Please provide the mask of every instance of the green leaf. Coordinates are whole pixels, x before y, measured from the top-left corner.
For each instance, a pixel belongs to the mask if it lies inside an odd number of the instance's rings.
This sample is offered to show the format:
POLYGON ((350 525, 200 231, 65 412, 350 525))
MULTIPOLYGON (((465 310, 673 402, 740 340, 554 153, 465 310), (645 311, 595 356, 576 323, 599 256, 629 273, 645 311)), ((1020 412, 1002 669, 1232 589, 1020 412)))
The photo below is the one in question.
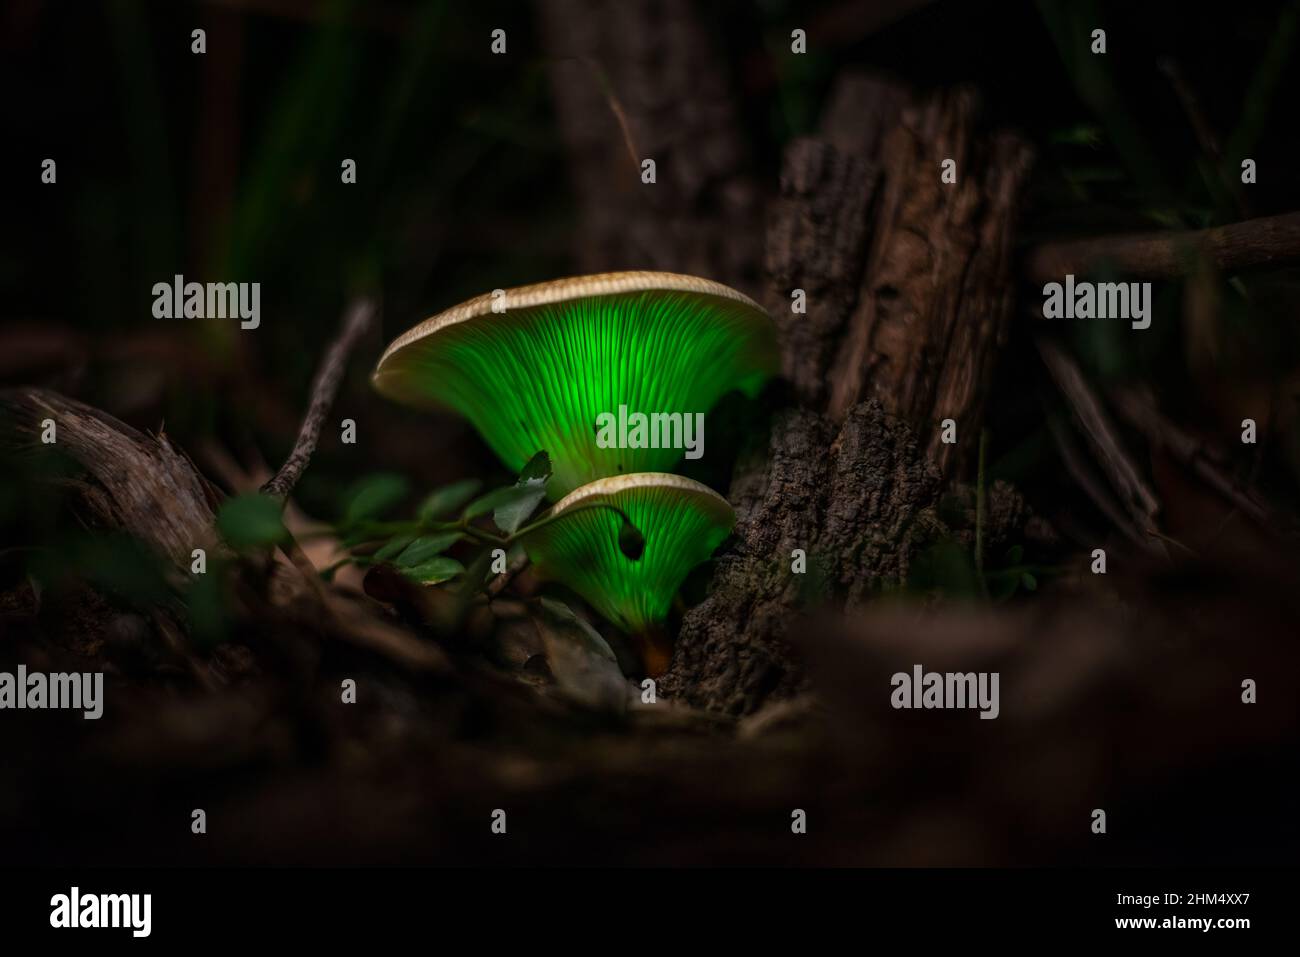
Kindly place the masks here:
POLYGON ((392 559, 407 548, 416 538, 416 534, 406 534, 395 537, 375 552, 371 557, 374 562, 384 562, 392 559))
POLYGON ((403 569, 403 574, 413 580, 426 584, 436 584, 446 581, 465 571, 461 563, 444 556, 437 556, 426 562, 416 566, 403 569))
POLYGON ((452 532, 432 535, 419 538, 410 543, 397 557, 396 564, 407 568, 419 566, 426 563, 462 538, 461 534, 452 532))
POLYGON ((216 516, 216 525, 224 540, 235 549, 247 549, 267 547, 286 541, 289 535, 283 524, 280 503, 271 497, 255 493, 235 496, 223 503, 216 516))
POLYGON ((454 627, 460 627, 476 595, 483 587, 488 577, 492 562, 493 549, 483 548, 470 564, 456 593, 451 620, 454 627))
POLYGON ((1008 549, 1005 556, 1005 560, 1008 565, 1013 565, 1018 563, 1022 560, 1024 552, 1023 546, 1019 544, 1015 544, 1008 549))
POLYGON ((1085 123, 1080 123, 1075 125, 1050 132, 1048 139, 1053 144, 1087 146, 1095 149, 1099 147, 1102 141, 1102 132, 1096 125, 1085 123))
POLYGON ((220 643, 233 623, 230 610, 231 599, 227 592, 227 578, 220 573, 219 562, 214 562, 209 568, 207 574, 192 577, 184 598, 189 612, 190 632, 202 648, 209 649, 220 643))
POLYGON ((528 462, 520 474, 515 487, 528 490, 532 493, 517 500, 496 507, 493 513, 493 521, 504 533, 513 534, 536 509, 546 495, 546 484, 552 473, 552 467, 548 454, 544 451, 540 451, 528 462))
POLYGON ((1019 577, 1016 573, 993 573, 986 576, 985 583, 991 600, 995 602, 1001 602, 1010 598, 1015 594, 1019 577))
POLYGON ((956 541, 949 540, 935 543, 922 551, 913 561, 909 573, 909 586, 928 592, 934 592, 955 598, 980 598, 983 593, 980 576, 968 551, 956 541))
POLYGON ((454 511, 459 508, 478 491, 482 483, 477 479, 465 479, 442 487, 431 493, 420 505, 417 514, 421 521, 429 521, 454 511))
POLYGON ((353 485, 345 497, 346 501, 343 520, 346 525, 367 519, 375 518, 394 506, 406 496, 408 491, 408 483, 402 476, 390 473, 377 473, 361 480, 353 485))
POLYGON ((593 627, 563 603, 543 598, 540 602, 542 613, 534 616, 533 620, 544 645, 547 660, 560 691, 572 700, 598 711, 618 713, 626 710, 628 699, 628 686, 617 663, 617 659, 607 643, 593 627))
MULTIPOLYGON (((1293 48, 1300 29, 1300 9, 1294 4, 1286 4, 1278 16, 1278 21, 1269 32, 1268 46, 1256 60, 1257 65, 1245 93, 1237 127, 1230 135, 1223 155, 1234 158, 1249 156, 1268 125, 1269 116, 1281 81, 1294 61, 1293 48)), ((1233 169, 1233 175, 1239 174, 1239 169, 1233 169)))
POLYGON ((1021 585, 1028 591, 1035 591, 1038 585, 1037 580, 1032 574, 1026 572, 1021 575, 1021 585))
POLYGON ((575 627, 582 633, 584 645, 592 652, 612 662, 617 662, 615 654, 603 637, 587 620, 579 616, 566 604, 557 600, 541 597, 540 604, 550 616, 557 620, 575 627))
POLYGON ((467 520, 477 518, 494 511, 498 508, 520 501, 529 497, 533 494, 533 490, 527 487, 511 486, 497 489, 482 496, 469 504, 464 511, 462 517, 467 520))

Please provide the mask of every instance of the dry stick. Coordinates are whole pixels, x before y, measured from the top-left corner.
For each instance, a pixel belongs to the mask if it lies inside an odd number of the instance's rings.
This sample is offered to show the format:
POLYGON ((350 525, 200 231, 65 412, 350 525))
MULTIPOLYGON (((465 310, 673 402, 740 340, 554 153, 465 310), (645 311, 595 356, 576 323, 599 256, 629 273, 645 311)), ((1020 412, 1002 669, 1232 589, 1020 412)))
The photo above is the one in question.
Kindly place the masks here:
POLYGON ((1067 400, 1097 459, 1099 465, 1118 494, 1122 504, 1142 533, 1148 536, 1157 529, 1156 516, 1159 510, 1159 503, 1125 450, 1104 407, 1073 360, 1052 341, 1039 337, 1037 346, 1046 366, 1067 400))
MULTIPOLYGON (((325 354, 312 384, 312 398, 290 455, 275 476, 263 485, 260 491, 283 502, 296 485, 308 464, 316 446, 325 417, 333 404, 345 371, 349 355, 356 343, 372 324, 376 311, 373 301, 364 298, 353 301, 347 308, 340 332, 325 354)), ((323 599, 324 595, 317 570, 296 540, 291 537, 280 548, 312 589, 323 599)))
POLYGON ((1200 255, 1220 271, 1229 273, 1248 268, 1288 265, 1300 261, 1300 211, 1275 216, 1263 217, 1203 230, 1124 235, 1043 244, 1030 251, 1026 265, 1027 278, 1036 282, 1059 281, 1068 274, 1083 275, 1104 263, 1121 273, 1146 279, 1170 279, 1190 272, 1200 255))
POLYGON ((345 370, 348 356, 356 343, 372 324, 376 311, 374 303, 367 299, 357 299, 348 307, 339 335, 331 345, 322 361, 312 385, 312 398, 290 455, 275 476, 262 486, 261 492, 283 500, 293 490, 309 462, 316 446, 325 417, 334 401, 345 370))
POLYGON ((1075 481, 1105 516, 1131 540, 1140 544, 1149 544, 1149 540, 1124 512, 1104 484, 1097 479, 1084 456, 1076 446, 1067 426, 1054 415, 1049 415, 1047 422, 1054 441, 1065 466, 1075 481))
POLYGON ((1215 464, 1203 443, 1163 416, 1158 409, 1153 398, 1142 390, 1118 390, 1112 396, 1117 412, 1134 427, 1143 433, 1152 445, 1165 450, 1228 500, 1237 508, 1264 528, 1277 532, 1277 526, 1269 509, 1251 490, 1242 487, 1215 464))
POLYGON ((490 600, 500 594, 507 586, 530 562, 527 555, 521 555, 510 564, 504 572, 499 574, 487 585, 485 591, 490 600))

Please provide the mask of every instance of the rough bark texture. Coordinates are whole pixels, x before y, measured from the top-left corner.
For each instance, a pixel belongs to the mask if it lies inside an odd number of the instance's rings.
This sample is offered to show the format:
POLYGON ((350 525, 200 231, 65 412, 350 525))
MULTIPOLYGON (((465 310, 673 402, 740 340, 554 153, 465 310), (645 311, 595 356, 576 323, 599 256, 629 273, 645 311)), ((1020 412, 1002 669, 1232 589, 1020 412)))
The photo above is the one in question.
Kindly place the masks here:
POLYGON ((766 269, 771 280, 765 304, 780 326, 783 340, 783 373, 800 404, 813 409, 824 409, 831 389, 827 376, 857 297, 857 286, 865 262, 868 215, 879 169, 861 157, 839 151, 823 140, 799 139, 789 146, 781 178, 781 194, 769 219, 766 269), (807 298, 807 313, 792 311, 793 291, 802 288, 807 298))
POLYGON ((685 616, 663 692, 699 707, 741 715, 804 688, 803 670, 786 640, 799 609, 812 597, 854 607, 888 585, 903 583, 918 542, 942 530, 935 512, 943 471, 955 472, 959 454, 977 440, 984 396, 1011 313, 1010 250, 1017 201, 1029 167, 1030 148, 1009 135, 977 136, 975 97, 966 90, 940 94, 918 105, 889 81, 854 75, 841 84, 830 102, 821 138, 795 141, 786 152, 779 198, 770 212, 765 262, 769 281, 765 301, 783 330, 784 371, 798 406, 775 414, 765 447, 739 464, 728 496, 739 516, 734 548, 718 561, 709 597, 685 616), (948 416, 957 420, 958 445, 941 445, 937 423, 948 416), (957 184, 940 183, 941 160, 957 160, 957 184), (809 565, 805 575, 792 574, 793 550, 805 549, 809 565), (793 289, 807 292, 807 315, 790 310, 793 289))
POLYGON ((882 183, 871 226, 869 253, 856 304, 831 371, 830 413, 838 419, 865 397, 878 397, 887 410, 904 418, 925 436, 927 453, 945 473, 955 470, 976 444, 987 387, 1011 317, 1011 247, 1019 197, 1030 167, 1031 149, 1008 133, 984 139, 977 133, 978 104, 973 91, 944 92, 903 110, 898 124, 887 133, 881 146, 882 183), (946 417, 957 421, 957 444, 943 444, 939 424, 946 417), (940 173, 945 159, 955 160, 956 183, 942 183, 940 173))
POLYGON ((796 139, 787 149, 781 173, 780 192, 769 211, 765 253, 767 295, 764 302, 782 330, 783 371, 799 404, 824 411, 830 396, 829 374, 857 302, 869 248, 870 226, 883 172, 878 155, 883 136, 898 122, 908 94, 897 85, 873 76, 850 74, 837 85, 830 98, 818 137, 796 139), (792 311, 792 294, 801 288, 807 296, 806 314, 792 311))
POLYGON ((924 459, 909 428, 887 416, 877 401, 857 405, 839 427, 824 415, 801 409, 784 410, 775 417, 766 450, 742 466, 728 496, 739 516, 735 547, 719 559, 710 596, 685 616, 671 668, 661 682, 664 694, 698 706, 738 715, 752 712, 768 699, 789 697, 804 688, 803 670, 789 650, 789 630, 800 606, 832 595, 852 606, 863 602, 883 586, 904 582, 914 540, 932 533, 938 524, 933 508, 940 482, 938 472, 924 459), (793 573, 794 550, 803 549, 807 559, 806 573, 793 573))
POLYGON ((147 436, 100 410, 44 389, 21 389, 0 393, 0 407, 5 411, 12 437, 27 443, 40 443, 45 419, 54 421, 56 445, 86 470, 84 476, 70 480, 92 523, 105 527, 124 529, 184 570, 189 568, 193 548, 219 549, 213 530, 214 509, 221 496, 199 475, 192 462, 162 434, 147 436))
POLYGON ((753 287, 759 260, 761 237, 760 195, 751 175, 730 85, 699 18, 701 9, 684 0, 628 0, 614 4, 593 0, 545 0, 538 4, 539 19, 551 62, 552 87, 580 212, 573 248, 582 271, 647 268, 700 274, 744 289, 753 287), (643 183, 641 164, 646 158, 656 161, 656 183, 643 183))

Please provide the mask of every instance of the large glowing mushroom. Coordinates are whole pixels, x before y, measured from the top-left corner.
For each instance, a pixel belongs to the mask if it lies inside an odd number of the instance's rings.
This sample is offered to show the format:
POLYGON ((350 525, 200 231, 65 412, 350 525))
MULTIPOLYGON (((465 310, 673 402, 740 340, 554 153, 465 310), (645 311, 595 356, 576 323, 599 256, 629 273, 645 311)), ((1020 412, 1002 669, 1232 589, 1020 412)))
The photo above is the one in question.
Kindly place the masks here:
POLYGON ((659 428, 640 438, 643 448, 598 441, 600 418, 621 413, 668 416, 706 413, 722 395, 735 389, 753 397, 780 364, 774 321, 758 304, 735 290, 702 278, 659 272, 620 272, 570 278, 485 294, 429 318, 395 340, 381 357, 372 378, 377 389, 389 398, 422 408, 450 408, 465 416, 508 468, 518 471, 537 451, 547 451, 555 468, 547 490, 553 500, 593 481, 614 475, 672 469, 684 453, 680 442, 664 442, 659 428))
POLYGON ((725 499, 704 485, 681 476, 659 473, 639 473, 602 479, 579 488, 556 503, 546 520, 521 540, 540 577, 566 584, 605 618, 639 641, 649 674, 658 675, 667 666, 669 654, 660 629, 675 596, 691 569, 708 559, 729 534, 735 522, 735 513, 725 499), (634 557, 628 556, 624 515, 641 534, 634 557))

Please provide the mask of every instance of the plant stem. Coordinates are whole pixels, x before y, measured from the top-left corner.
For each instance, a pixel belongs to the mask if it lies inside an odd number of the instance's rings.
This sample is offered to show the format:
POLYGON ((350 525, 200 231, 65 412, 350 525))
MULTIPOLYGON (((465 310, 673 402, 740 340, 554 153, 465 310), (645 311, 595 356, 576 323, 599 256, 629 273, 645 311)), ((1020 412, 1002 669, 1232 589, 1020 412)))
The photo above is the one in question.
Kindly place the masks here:
POLYGON ((634 524, 624 511, 618 507, 608 502, 592 502, 576 505, 560 513, 553 512, 536 522, 517 531, 507 540, 513 542, 561 518, 583 510, 599 508, 603 508, 611 510, 618 514, 624 523, 635 528, 634 524))

